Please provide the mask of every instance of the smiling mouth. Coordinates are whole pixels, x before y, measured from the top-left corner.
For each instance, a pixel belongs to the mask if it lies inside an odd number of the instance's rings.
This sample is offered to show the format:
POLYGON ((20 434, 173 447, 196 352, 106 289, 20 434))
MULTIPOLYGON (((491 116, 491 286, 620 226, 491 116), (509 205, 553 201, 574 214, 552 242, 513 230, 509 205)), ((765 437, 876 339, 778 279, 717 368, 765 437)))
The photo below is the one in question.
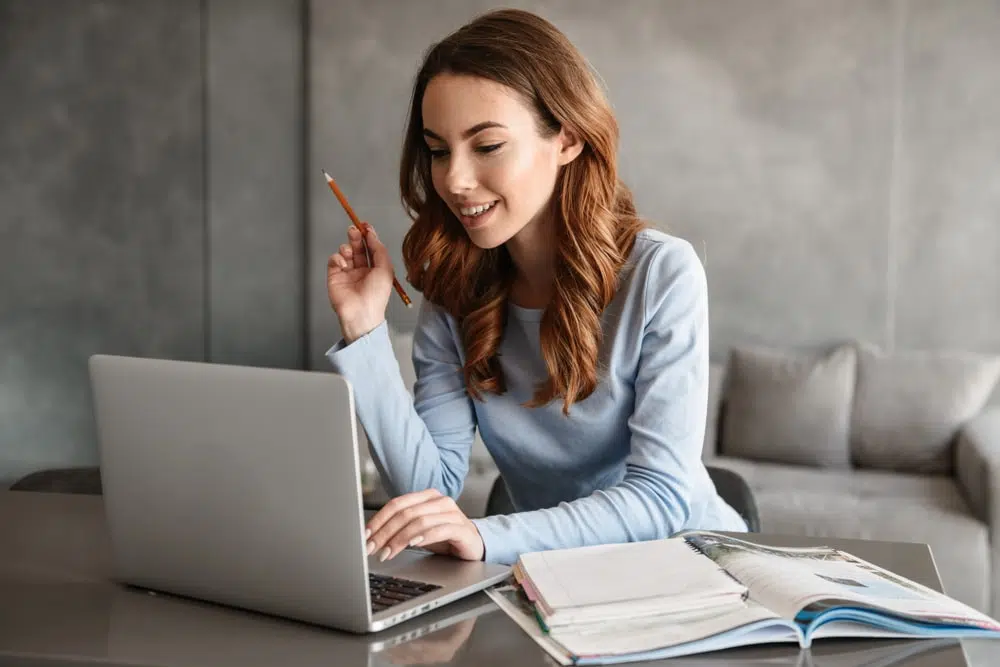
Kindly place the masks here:
POLYGON ((487 204, 471 207, 460 207, 459 212, 462 217, 469 218, 475 218, 480 216, 495 207, 499 200, 495 200, 487 204))

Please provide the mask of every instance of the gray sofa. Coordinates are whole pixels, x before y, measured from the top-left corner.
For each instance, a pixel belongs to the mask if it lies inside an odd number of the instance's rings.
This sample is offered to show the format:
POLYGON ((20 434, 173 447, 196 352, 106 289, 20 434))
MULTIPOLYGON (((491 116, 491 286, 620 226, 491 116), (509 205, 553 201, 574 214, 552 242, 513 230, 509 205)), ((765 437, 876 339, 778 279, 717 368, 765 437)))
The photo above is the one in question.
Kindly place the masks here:
POLYGON ((827 537, 848 537, 929 543, 947 594, 990 614, 1000 613, 1000 406, 987 405, 1000 375, 999 358, 967 353, 907 351, 887 354, 863 343, 851 343, 826 350, 796 351, 754 348, 734 349, 724 364, 713 364, 704 458, 714 464, 740 473, 753 490, 760 515, 762 532, 827 537))

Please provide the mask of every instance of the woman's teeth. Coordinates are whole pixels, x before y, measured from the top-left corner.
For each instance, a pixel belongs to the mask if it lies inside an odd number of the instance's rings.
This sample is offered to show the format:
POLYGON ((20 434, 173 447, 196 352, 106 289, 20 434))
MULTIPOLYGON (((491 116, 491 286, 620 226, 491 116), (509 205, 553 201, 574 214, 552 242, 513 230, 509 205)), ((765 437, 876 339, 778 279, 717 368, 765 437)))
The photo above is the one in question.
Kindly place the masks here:
POLYGON ((471 217, 475 217, 492 208, 497 202, 495 201, 490 203, 478 206, 467 208, 460 208, 460 213, 464 216, 471 217))

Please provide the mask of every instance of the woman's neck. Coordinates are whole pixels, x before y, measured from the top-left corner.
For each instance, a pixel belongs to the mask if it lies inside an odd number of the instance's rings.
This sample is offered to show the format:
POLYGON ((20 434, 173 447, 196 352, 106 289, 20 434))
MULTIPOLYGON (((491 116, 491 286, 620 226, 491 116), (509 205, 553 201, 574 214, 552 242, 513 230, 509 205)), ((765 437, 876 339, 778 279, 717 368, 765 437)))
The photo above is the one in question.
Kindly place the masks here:
POLYGON ((544 308, 551 299, 554 285, 555 242, 554 225, 549 218, 531 222, 519 231, 506 245, 516 269, 516 273, 510 297, 516 305, 526 308, 544 308))

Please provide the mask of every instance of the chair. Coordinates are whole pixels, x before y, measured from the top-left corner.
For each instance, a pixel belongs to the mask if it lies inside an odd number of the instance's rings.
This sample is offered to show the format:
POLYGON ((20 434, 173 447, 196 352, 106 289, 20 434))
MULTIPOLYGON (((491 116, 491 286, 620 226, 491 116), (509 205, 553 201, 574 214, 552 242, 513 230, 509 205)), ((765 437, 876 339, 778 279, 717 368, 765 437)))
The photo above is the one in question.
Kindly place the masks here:
POLYGON ((501 476, 498 475, 491 488, 487 501, 485 512, 486 516, 510 514, 516 511, 509 496, 507 488, 501 476))
POLYGON ((746 523, 750 532, 760 532, 760 522, 758 508, 752 491, 747 483, 741 475, 734 471, 724 468, 712 466, 705 466, 714 484, 719 495, 724 500, 739 513, 746 523))
POLYGON ((99 467, 84 467, 43 470, 28 474, 15 482, 8 489, 14 491, 23 491, 46 492, 93 495, 100 495, 102 491, 102 482, 99 467))
MULTIPOLYGON (((709 474, 720 496, 741 515, 746 522, 750 532, 759 532, 760 524, 757 506, 751 489, 744 479, 736 472, 722 468, 707 466, 709 474)), ((485 516, 509 514, 515 511, 502 477, 498 476, 492 486, 487 500, 485 516)))

